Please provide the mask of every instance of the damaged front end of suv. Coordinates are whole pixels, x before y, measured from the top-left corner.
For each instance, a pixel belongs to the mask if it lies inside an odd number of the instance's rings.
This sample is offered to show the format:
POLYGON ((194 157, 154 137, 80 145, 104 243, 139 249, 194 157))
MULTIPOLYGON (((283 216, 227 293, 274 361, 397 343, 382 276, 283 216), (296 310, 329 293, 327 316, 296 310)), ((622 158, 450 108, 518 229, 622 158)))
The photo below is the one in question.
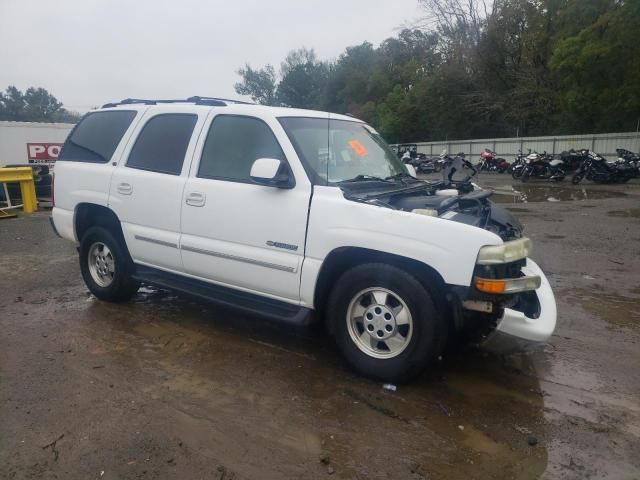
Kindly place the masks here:
POLYGON ((532 248, 531 240, 523 236, 523 225, 505 208, 490 201, 493 191, 481 189, 470 183, 463 187, 463 191, 447 188, 440 182, 407 181, 404 186, 373 191, 366 187, 355 188, 351 184, 343 189, 346 198, 360 202, 371 203, 392 209, 464 224, 492 232, 502 240, 503 244, 482 246, 479 250, 470 286, 448 285, 447 297, 455 331, 468 342, 502 354, 529 349, 544 343, 554 331, 557 313, 554 295, 546 277, 538 265, 529 258, 532 248))

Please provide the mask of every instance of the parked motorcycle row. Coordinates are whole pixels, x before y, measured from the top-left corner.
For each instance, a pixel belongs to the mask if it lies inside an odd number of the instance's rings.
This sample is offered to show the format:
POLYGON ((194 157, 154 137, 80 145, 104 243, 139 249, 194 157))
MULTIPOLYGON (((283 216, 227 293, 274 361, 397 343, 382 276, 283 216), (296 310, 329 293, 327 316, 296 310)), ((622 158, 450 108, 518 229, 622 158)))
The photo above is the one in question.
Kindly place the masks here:
POLYGON ((572 178, 572 183, 577 184, 581 182, 583 178, 598 183, 623 183, 640 176, 640 155, 624 149, 616 149, 618 158, 612 161, 608 160, 597 154, 589 150, 582 150, 582 159, 572 178))
MULTIPOLYGON (((573 171, 572 184, 578 184, 585 178, 595 183, 623 183, 640 176, 640 155, 622 148, 616 149, 617 159, 608 159, 588 149, 570 150, 563 152, 559 155, 554 155, 529 151, 526 155, 519 151, 513 163, 510 163, 493 151, 487 148, 480 155, 479 161, 474 168, 479 172, 485 171, 501 173, 510 173, 514 179, 527 182, 532 178, 559 182, 565 179, 567 171, 573 171)), ((417 144, 406 145, 398 154, 404 163, 413 165, 418 173, 432 173, 441 171, 446 161, 442 155, 438 157, 430 157, 417 151, 417 144)))

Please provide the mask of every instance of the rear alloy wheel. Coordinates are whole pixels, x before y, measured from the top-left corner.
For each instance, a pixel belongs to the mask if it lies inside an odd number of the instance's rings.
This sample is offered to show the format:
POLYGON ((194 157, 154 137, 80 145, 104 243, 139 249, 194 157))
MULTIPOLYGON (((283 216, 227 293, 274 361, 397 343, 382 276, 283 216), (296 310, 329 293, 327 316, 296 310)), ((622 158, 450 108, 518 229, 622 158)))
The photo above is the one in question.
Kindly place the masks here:
POLYGON ((389 264, 371 263, 354 267, 343 274, 335 284, 329 298, 326 315, 337 344, 346 360, 354 370, 365 376, 386 381, 405 381, 417 375, 439 351, 446 338, 446 330, 440 313, 436 307, 430 290, 407 271, 389 264))
POLYGON ((113 281, 115 273, 115 260, 113 255, 107 245, 99 241, 92 244, 88 253, 88 262, 89 272, 94 282, 101 287, 108 287, 113 281))
POLYGON ((136 294, 140 284, 132 277, 134 266, 123 240, 119 240, 108 230, 102 227, 91 227, 82 237, 79 250, 81 273, 88 288, 98 299, 115 302, 127 301, 136 294))

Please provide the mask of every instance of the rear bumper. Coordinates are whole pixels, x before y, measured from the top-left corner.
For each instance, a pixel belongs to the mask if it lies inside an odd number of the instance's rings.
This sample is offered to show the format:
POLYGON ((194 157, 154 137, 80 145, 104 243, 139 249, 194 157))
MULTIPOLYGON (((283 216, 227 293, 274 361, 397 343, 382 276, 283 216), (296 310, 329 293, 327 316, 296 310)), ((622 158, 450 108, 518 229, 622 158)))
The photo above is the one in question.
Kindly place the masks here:
POLYGON ((62 238, 57 229, 54 222, 52 217, 49 217, 49 221, 52 228, 56 236, 62 238))
POLYGON ((74 212, 69 210, 58 208, 60 207, 55 207, 52 209, 51 224, 57 235, 65 239, 72 241, 76 241, 74 229, 74 212))
POLYGON ((541 284, 536 293, 540 307, 537 318, 527 317, 523 312, 509 308, 505 308, 494 332, 492 332, 482 345, 483 348, 502 354, 531 349, 538 347, 546 342, 555 330, 557 315, 556 304, 554 294, 546 277, 538 265, 528 258, 527 265, 521 269, 524 275, 538 275, 541 279, 541 284))

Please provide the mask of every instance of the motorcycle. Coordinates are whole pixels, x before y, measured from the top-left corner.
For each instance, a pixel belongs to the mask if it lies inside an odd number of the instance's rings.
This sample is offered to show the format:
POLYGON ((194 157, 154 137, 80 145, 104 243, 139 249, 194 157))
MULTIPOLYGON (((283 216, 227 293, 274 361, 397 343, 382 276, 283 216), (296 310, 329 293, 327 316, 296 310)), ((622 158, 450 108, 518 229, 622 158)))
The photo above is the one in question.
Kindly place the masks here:
POLYGON ((442 175, 441 189, 454 189, 463 193, 467 193, 479 189, 471 180, 478 174, 477 170, 472 163, 467 160, 465 154, 462 152, 454 156, 449 156, 445 150, 439 155, 443 166, 442 175), (465 176, 454 178, 456 172, 465 176))
POLYGON ((616 162, 618 164, 625 164, 631 170, 630 174, 632 174, 634 179, 640 176, 640 155, 625 149, 619 148, 616 151, 618 158, 616 162))
POLYGON ((405 161, 407 158, 416 159, 418 155, 417 152, 417 144, 401 144, 397 145, 393 148, 399 158, 403 160, 403 162, 408 163, 405 161))
MULTIPOLYGON (((525 156, 520 149, 518 151, 514 160, 510 165, 507 172, 511 173, 513 178, 516 179, 520 177, 522 172, 523 167, 525 163, 526 154, 525 156)), ((531 154, 531 149, 529 149, 527 154, 531 154)))
POLYGON ((514 179, 519 179, 523 182, 527 182, 531 177, 557 181, 562 181, 565 177, 565 173, 562 160, 556 159, 544 152, 542 156, 535 151, 525 157, 522 164, 513 169, 512 175, 514 179))
POLYGON ((416 166, 416 170, 420 173, 426 173, 424 174, 432 173, 436 173, 442 170, 442 160, 438 157, 427 157, 423 154, 419 154, 422 156, 416 166))
POLYGON ((574 148, 560 153, 560 157, 564 164, 566 170, 574 170, 578 169, 580 165, 584 158, 581 150, 576 151, 574 148))
POLYGON ((480 171, 484 170, 489 171, 496 171, 499 173, 503 173, 509 169, 510 165, 505 159, 497 156, 497 153, 487 148, 480 154, 481 160, 476 166, 480 171))
POLYGON ((610 163, 602 156, 590 150, 582 150, 583 160, 573 176, 572 181, 573 184, 578 184, 585 178, 596 183, 624 183, 637 176, 637 169, 633 167, 626 162, 620 162, 610 163))

